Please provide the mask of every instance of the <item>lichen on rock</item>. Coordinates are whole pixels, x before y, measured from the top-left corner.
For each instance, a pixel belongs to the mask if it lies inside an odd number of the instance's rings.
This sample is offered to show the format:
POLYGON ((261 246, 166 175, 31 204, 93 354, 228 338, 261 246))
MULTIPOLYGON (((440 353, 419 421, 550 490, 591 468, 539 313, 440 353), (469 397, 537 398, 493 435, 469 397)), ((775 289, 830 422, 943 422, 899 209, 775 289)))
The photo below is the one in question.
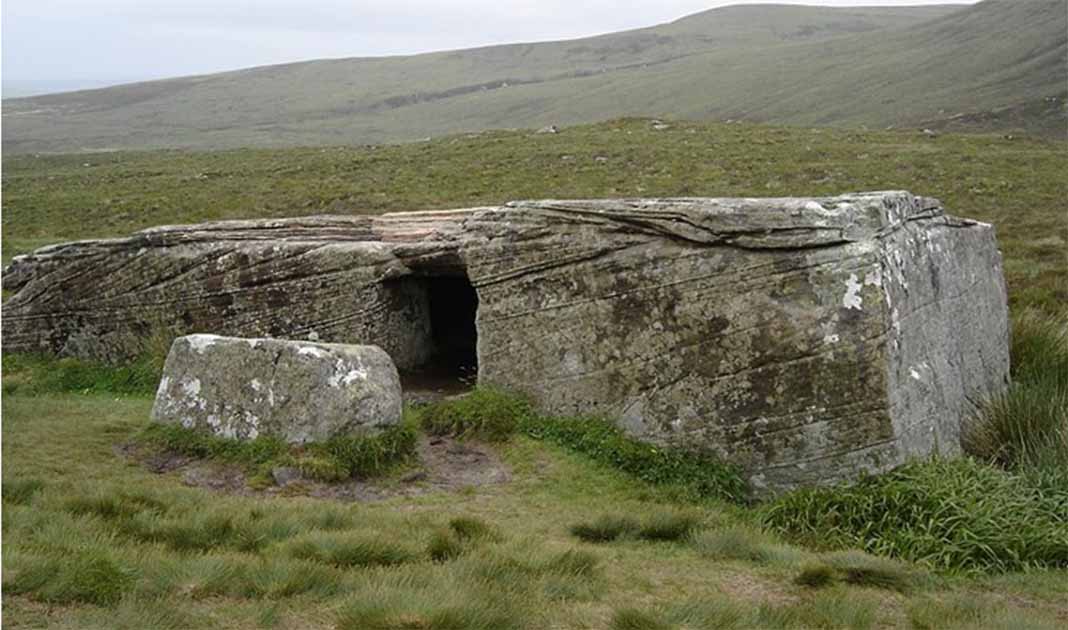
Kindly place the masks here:
MULTIPOLYGON (((64 244, 16 258, 5 275, 5 288, 16 291, 3 308, 5 351, 40 351, 115 360, 130 356, 154 326, 248 337, 276 337, 378 345, 402 371, 426 365, 436 351, 434 308, 427 289, 438 279, 463 279, 477 296, 477 376, 479 383, 522 391, 549 413, 607 415, 641 439, 678 448, 713 451, 747 469, 754 484, 768 491, 853 478, 861 471, 883 471, 910 458, 959 450, 959 423, 984 399, 1001 391, 1008 379, 1008 312, 1001 262, 992 226, 948 216, 937 200, 891 191, 817 198, 541 200, 449 211, 400 213, 371 217, 312 217, 161 227, 120 239, 64 244)), ((339 386, 359 372, 332 375, 339 386)))
POLYGON ((326 441, 334 437, 371 434, 398 423, 401 417, 401 390, 397 371, 388 355, 378 347, 266 339, 245 339, 199 334, 180 337, 174 341, 167 359, 152 412, 154 422, 179 424, 226 438, 250 440, 266 434, 295 444, 326 441))

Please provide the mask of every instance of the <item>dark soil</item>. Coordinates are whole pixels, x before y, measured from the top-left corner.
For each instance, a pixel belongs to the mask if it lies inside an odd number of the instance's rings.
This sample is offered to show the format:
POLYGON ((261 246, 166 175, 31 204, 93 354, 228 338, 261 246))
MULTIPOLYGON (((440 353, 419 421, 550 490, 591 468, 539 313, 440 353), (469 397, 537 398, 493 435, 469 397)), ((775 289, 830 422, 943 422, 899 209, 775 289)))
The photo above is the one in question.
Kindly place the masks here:
POLYGON ((417 449, 418 461, 387 478, 355 479, 338 483, 326 483, 300 477, 264 488, 250 486, 248 473, 239 465, 203 460, 174 453, 147 452, 133 444, 124 444, 117 449, 120 454, 139 463, 153 473, 173 475, 188 486, 244 496, 306 496, 343 501, 376 501, 401 496, 414 496, 436 492, 456 492, 469 488, 506 483, 511 479, 510 470, 489 446, 475 441, 422 436, 417 449))

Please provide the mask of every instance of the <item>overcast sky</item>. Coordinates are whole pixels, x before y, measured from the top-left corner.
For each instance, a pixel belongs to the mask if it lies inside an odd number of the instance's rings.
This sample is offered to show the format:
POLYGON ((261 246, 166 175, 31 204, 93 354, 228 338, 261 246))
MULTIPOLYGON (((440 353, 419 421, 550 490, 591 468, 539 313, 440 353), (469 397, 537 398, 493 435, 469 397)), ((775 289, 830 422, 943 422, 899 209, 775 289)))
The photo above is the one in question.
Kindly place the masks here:
MULTIPOLYGON (((657 24, 713 7, 747 2, 714 0, 320 0, 2 0, 2 68, 4 82, 18 80, 115 81, 167 77, 318 58, 404 54, 503 43, 571 38, 657 24)), ((931 4, 931 0, 815 0, 805 3, 837 6, 931 4)))

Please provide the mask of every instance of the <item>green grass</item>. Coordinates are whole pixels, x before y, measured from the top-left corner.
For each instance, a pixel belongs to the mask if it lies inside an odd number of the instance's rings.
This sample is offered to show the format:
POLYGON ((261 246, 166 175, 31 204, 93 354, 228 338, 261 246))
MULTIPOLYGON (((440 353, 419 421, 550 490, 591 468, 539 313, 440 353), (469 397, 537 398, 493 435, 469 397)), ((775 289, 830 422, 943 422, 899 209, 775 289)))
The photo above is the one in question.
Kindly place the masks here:
POLYGON ((595 543, 611 542, 630 535, 637 532, 640 526, 634 519, 623 516, 607 514, 599 517, 593 521, 576 523, 570 527, 570 532, 576 537, 586 542, 595 543))
POLYGON ((7 395, 18 393, 28 395, 67 393, 129 395, 154 395, 162 370, 162 362, 153 357, 145 357, 130 365, 111 366, 69 358, 57 359, 50 357, 5 353, 2 358, 3 380, 3 392, 7 395))
MULTIPOLYGON (((874 610, 887 627, 907 627, 937 603, 966 593, 977 599, 992 588, 1005 595, 1010 611, 1034 627, 1053 627, 1066 599, 1063 574, 1021 574, 993 585, 978 577, 929 578, 921 566, 892 564, 910 575, 909 588, 898 591, 892 581, 869 567, 883 567, 880 558, 815 554, 757 529, 754 511, 709 499, 693 504, 571 450, 518 433, 496 447, 511 470, 512 482, 461 493, 442 492, 369 503, 346 503, 295 496, 243 497, 182 486, 180 473, 156 475, 122 458, 113 448, 143 430, 150 403, 146 398, 88 394, 5 395, 2 472, 4 476, 3 561, 5 622, 13 625, 70 628, 306 627, 311 628, 472 628, 608 627, 627 608, 674 627, 864 627, 874 610), (594 514, 626 515, 633 523, 632 533, 611 545, 587 546, 568 530, 594 514), (817 590, 794 582, 810 563, 833 567, 835 582, 817 590), (738 545, 735 531, 749 532, 746 544, 763 552, 711 552, 715 534, 720 548, 738 545), (889 589, 895 599, 876 605, 869 594, 889 589)), ((1005 616, 987 611, 983 619, 996 621, 1005 616)))
POLYGON ((652 542, 682 542, 688 540, 702 525, 700 516, 692 511, 662 510, 649 515, 644 521, 621 515, 605 514, 590 522, 582 522, 572 525, 569 529, 572 535, 585 542, 596 543, 604 543, 622 539, 631 538, 652 542))
POLYGON ((1012 470, 1041 470, 1056 474, 1068 470, 1068 316, 1049 315, 1033 310, 1026 310, 1015 317, 1012 338, 1012 361, 1013 383, 1007 392, 988 403, 980 413, 963 427, 962 443, 966 451, 974 456, 1012 470))
POLYGON ((133 581, 134 577, 132 571, 117 564, 103 552, 87 552, 68 557, 35 564, 22 571, 12 580, 4 583, 4 590, 13 594, 33 593, 40 601, 57 604, 84 603, 105 606, 116 604, 133 581))
POLYGON ((871 552, 921 562, 935 568, 952 571, 1012 571, 1035 567, 1068 568, 1068 484, 1051 485, 1045 492, 1024 476, 1005 472, 969 459, 953 461, 915 462, 880 476, 866 477, 853 486, 799 490, 780 498, 765 509, 764 520, 768 526, 798 540, 829 547, 857 546, 871 552))
POLYGON ((838 583, 904 592, 915 586, 916 578, 912 571, 902 563, 855 551, 850 551, 826 555, 819 563, 809 565, 802 569, 795 580, 796 583, 813 588, 822 588, 838 583))
POLYGON ((343 569, 380 566, 394 566, 414 561, 418 558, 417 552, 384 537, 351 536, 335 534, 330 536, 298 537, 291 542, 288 548, 289 555, 294 558, 319 562, 343 569))
POLYGON ((461 516, 449 520, 449 528, 456 537, 463 541, 480 540, 498 540, 500 536, 494 528, 481 519, 470 516, 461 516))
POLYGON ((654 630, 684 628, 694 628, 724 630, 746 630, 757 628, 762 630, 831 629, 861 629, 875 627, 877 621, 886 621, 878 617, 879 601, 864 593, 832 589, 818 592, 805 599, 788 603, 767 603, 758 607, 748 607, 720 596, 703 600, 692 600, 677 604, 659 606, 651 610, 629 607, 617 610, 612 620, 611 630, 654 630))
POLYGON ((150 423, 135 438, 139 444, 162 451, 244 465, 250 471, 258 470, 268 472, 274 467, 293 466, 305 477, 320 481, 335 482, 353 478, 363 478, 381 475, 407 462, 413 457, 418 437, 415 429, 408 421, 372 436, 338 436, 323 442, 292 447, 275 436, 264 435, 249 441, 222 438, 178 425, 150 423))
POLYGON ((419 416, 422 427, 427 433, 434 435, 450 435, 462 438, 473 437, 492 442, 505 440, 535 419, 537 415, 528 400, 494 388, 477 387, 463 396, 444 400, 428 406, 420 411, 419 416))
POLYGON ((584 455, 594 461, 620 470, 642 481, 667 487, 690 499, 717 498, 743 503, 749 498, 749 488, 737 468, 722 461, 717 455, 674 448, 662 448, 634 439, 609 421, 599 418, 563 418, 541 417, 524 428, 526 434, 537 439, 552 442, 584 455))
POLYGON ((748 487, 737 468, 726 463, 713 454, 654 446, 634 439, 605 418, 585 418, 553 417, 537 413, 529 401, 520 396, 490 387, 476 387, 469 394, 440 401, 421 409, 417 413, 421 426, 430 434, 480 438, 489 441, 502 441, 519 432, 536 439, 549 441, 582 454, 602 464, 619 469, 642 481, 667 487, 685 496, 696 499, 715 497, 744 503, 748 498, 748 487))

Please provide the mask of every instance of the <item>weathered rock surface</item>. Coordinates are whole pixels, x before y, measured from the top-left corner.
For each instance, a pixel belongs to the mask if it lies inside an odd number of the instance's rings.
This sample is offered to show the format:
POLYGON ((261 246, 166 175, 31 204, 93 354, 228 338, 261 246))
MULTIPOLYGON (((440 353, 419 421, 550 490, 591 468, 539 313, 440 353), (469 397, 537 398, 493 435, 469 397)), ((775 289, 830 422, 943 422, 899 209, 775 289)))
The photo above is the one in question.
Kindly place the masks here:
POLYGON ((338 436, 369 434, 400 422, 402 407, 399 374, 386 352, 374 346, 311 343, 271 339, 247 339, 200 334, 176 338, 169 352, 152 412, 153 421, 204 430, 221 437, 250 440, 262 435, 271 435, 292 443, 320 442, 338 436))
POLYGON ((315 217, 285 220, 237 221, 150 229, 127 238, 56 245, 15 260, 5 276, 5 288, 19 291, 4 305, 5 349, 118 359, 132 355, 156 328, 247 336, 301 338, 380 345, 402 370, 426 363, 434 348, 428 284, 443 276, 467 277, 477 293, 478 381, 526 391, 551 413, 606 413, 644 440, 684 448, 712 449, 745 467, 755 485, 773 489, 852 478, 859 470, 884 471, 909 457, 958 450, 959 421, 985 397, 1002 389, 1008 378, 1008 322, 1001 260, 991 226, 947 216, 938 202, 901 191, 809 199, 683 199, 514 202, 505 206, 365 217, 315 217))

